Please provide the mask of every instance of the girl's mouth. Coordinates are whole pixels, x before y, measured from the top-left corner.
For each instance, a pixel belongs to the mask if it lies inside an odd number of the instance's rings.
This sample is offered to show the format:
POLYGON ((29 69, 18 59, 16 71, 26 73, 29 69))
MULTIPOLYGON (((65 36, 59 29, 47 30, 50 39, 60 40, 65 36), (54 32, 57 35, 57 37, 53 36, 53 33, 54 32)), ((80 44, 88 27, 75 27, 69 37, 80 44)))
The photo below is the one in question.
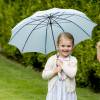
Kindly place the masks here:
POLYGON ((64 51, 64 50, 61 52, 70 52, 68 51, 64 51))

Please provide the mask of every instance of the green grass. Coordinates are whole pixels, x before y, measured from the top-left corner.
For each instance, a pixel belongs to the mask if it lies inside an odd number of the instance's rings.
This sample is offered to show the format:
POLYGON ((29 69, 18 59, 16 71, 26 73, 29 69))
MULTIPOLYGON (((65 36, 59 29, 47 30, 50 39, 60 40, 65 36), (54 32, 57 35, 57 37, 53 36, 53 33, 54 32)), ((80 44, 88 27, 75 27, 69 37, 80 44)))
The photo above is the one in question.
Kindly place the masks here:
POLYGON ((100 93, 98 93, 98 94, 91 91, 90 89, 86 88, 77 88, 77 92, 78 100, 100 100, 100 93))
MULTIPOLYGON (((35 71, 30 68, 32 67, 23 67, 22 65, 18 64, 17 63, 7 59, 5 57, 1 56, 0 57, 0 100, 45 100, 47 89, 47 81, 44 81, 41 77, 41 73, 35 71)), ((96 94, 92 92, 88 89, 82 88, 77 88, 77 90, 78 100, 100 100, 100 94, 96 94)))

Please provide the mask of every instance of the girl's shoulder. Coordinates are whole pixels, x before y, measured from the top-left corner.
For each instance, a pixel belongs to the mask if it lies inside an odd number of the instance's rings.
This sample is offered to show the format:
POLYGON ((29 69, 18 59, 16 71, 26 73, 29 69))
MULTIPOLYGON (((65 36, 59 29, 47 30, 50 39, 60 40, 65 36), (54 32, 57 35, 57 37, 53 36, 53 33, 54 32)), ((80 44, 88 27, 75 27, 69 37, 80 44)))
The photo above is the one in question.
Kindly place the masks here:
POLYGON ((55 54, 51 56, 47 59, 50 60, 56 60, 57 59, 57 55, 55 54))
POLYGON ((77 62, 77 58, 74 56, 70 56, 70 60, 76 62, 77 62))

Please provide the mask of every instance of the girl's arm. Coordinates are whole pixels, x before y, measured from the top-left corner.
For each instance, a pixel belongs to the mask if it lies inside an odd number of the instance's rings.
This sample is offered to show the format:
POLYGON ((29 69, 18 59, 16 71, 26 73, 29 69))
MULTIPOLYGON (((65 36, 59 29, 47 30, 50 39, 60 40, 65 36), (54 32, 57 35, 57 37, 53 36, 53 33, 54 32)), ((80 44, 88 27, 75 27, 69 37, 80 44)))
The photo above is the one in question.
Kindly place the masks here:
POLYGON ((76 58, 72 61, 70 61, 70 63, 66 62, 65 65, 64 63, 62 68, 65 74, 70 78, 74 78, 76 76, 77 68, 77 59, 76 58))
POLYGON ((61 69, 62 68, 56 67, 56 63, 54 58, 53 60, 51 56, 48 60, 42 73, 42 78, 45 79, 50 79, 54 77, 54 76, 58 74, 58 73, 61 69))
POLYGON ((42 78, 45 79, 50 79, 59 74, 58 73, 59 71, 60 73, 62 69, 59 65, 57 68, 56 63, 56 59, 55 59, 52 57, 51 56, 48 60, 42 73, 42 78))

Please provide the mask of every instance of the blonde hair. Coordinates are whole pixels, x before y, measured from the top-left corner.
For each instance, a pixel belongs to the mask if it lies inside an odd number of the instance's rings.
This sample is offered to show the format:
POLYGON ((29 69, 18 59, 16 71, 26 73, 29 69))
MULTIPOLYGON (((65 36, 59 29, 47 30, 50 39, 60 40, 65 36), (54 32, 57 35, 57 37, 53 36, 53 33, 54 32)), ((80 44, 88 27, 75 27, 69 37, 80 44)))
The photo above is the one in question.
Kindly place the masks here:
POLYGON ((61 36, 62 37, 64 37, 71 40, 73 45, 74 45, 74 38, 72 34, 68 32, 62 32, 64 33, 60 33, 57 40, 57 47, 59 44, 61 36))

